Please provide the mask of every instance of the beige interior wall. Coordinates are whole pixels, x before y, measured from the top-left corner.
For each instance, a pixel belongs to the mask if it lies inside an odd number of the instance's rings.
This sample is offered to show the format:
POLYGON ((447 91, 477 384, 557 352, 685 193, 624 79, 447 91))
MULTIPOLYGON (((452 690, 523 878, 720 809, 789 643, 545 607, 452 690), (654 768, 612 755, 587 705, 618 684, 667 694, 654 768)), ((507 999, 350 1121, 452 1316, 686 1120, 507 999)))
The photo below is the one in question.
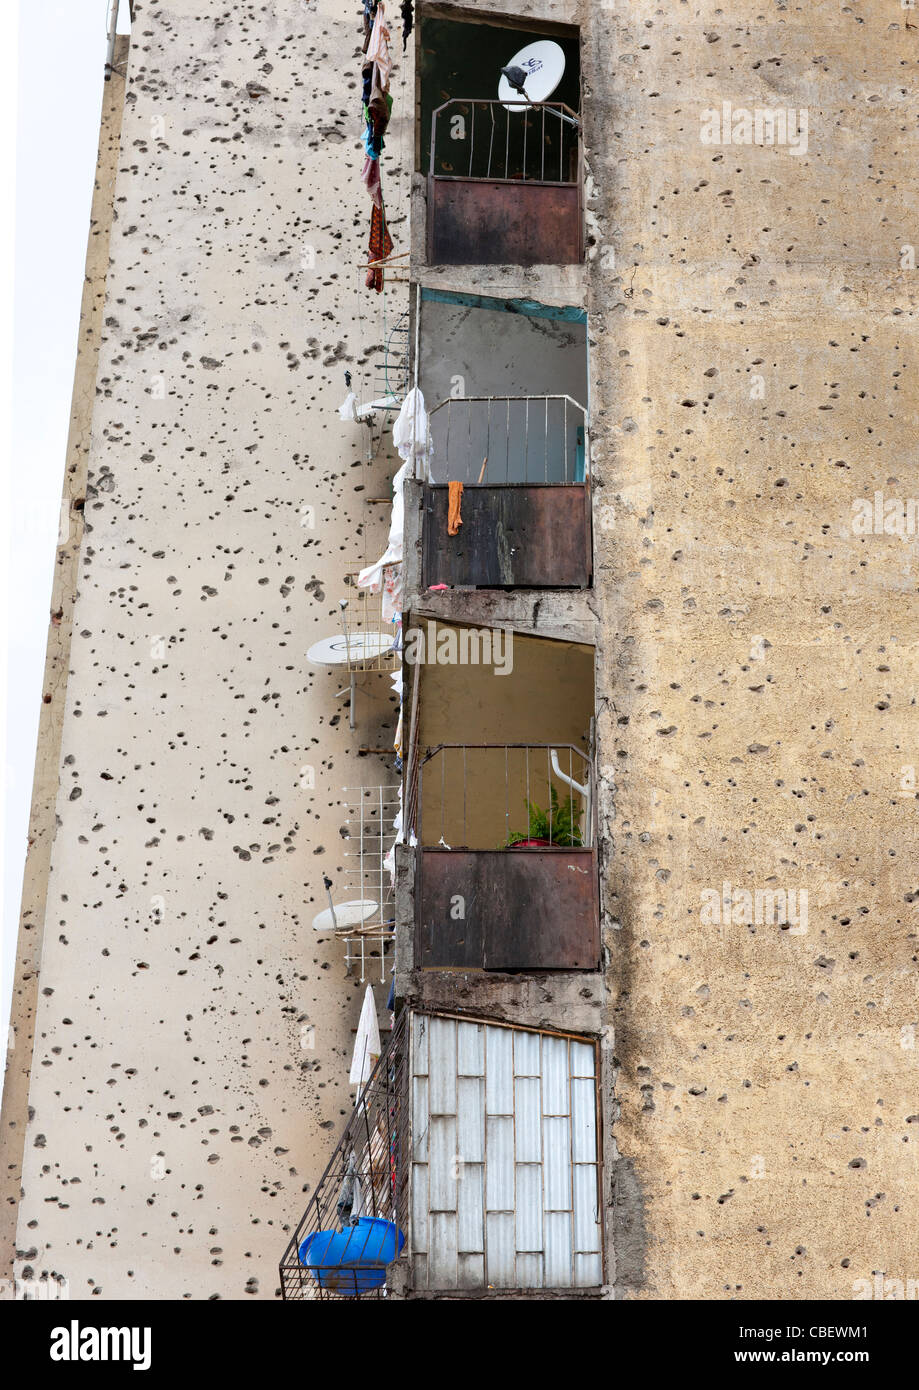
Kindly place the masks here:
MULTIPOLYGON (((510 831, 527 832, 526 798, 548 810, 550 783, 563 803, 571 793, 552 773, 547 748, 505 749, 506 744, 555 745, 561 769, 584 785, 586 764, 567 745, 586 752, 594 702, 594 649, 588 646, 510 634, 509 674, 497 674, 495 665, 447 665, 426 663, 421 667, 418 738, 420 756, 442 744, 495 744, 491 749, 443 750, 421 764, 422 843, 435 844, 442 838, 453 847, 497 848, 504 844, 510 831)), ((437 632, 450 627, 437 623, 437 632)))

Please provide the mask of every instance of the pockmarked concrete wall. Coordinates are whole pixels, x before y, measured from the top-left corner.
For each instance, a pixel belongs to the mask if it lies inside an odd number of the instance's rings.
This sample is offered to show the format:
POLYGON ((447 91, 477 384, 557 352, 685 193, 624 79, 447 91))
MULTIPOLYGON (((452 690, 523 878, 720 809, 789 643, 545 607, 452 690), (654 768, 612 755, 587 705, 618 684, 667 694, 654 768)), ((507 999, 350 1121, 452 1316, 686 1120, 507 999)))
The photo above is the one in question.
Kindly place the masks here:
MULTIPOLYGON (((351 733, 341 671, 309 667, 307 647, 337 632, 348 567, 383 552, 390 510, 364 500, 386 496, 394 467, 390 450, 338 416, 349 368, 360 399, 369 400, 384 333, 383 301, 363 288, 371 203, 360 181, 360 16, 328 1, 223 4, 179 0, 136 5, 115 188, 69 670, 58 674, 61 734, 56 816, 41 956, 21 966, 17 996, 38 968, 34 1052, 24 1036, 13 1052, 18 1079, 2 1115, 7 1209, 18 1216, 15 1272, 24 1279, 54 1274, 75 1298, 274 1298, 278 1261, 351 1110, 347 1067, 364 987, 345 977, 342 943, 315 935, 310 921, 324 904, 323 872, 342 884, 343 787, 394 782, 392 762, 358 750, 392 745, 397 712, 386 675, 359 680, 357 728, 351 733), (13 1132, 26 1125, 20 1175, 13 1132)), ((408 179, 385 154, 384 183, 394 240, 405 238, 408 179)), ((404 133, 402 62, 391 87, 397 102, 387 144, 395 152, 404 133)), ((386 294, 388 316, 403 310, 395 287, 386 294)), ((376 986, 382 1020, 387 986, 376 986)))
POLYGON ((919 1035, 915 766, 918 762, 916 545, 904 501, 917 495, 913 466, 917 423, 917 40, 914 16, 898 4, 659 5, 597 6, 588 20, 584 61, 591 259, 588 269, 599 655, 598 723, 606 843, 604 898, 618 1109, 611 1179, 619 1295, 659 1298, 862 1298, 875 1270, 903 1280, 916 1277, 919 1035), (876 492, 891 506, 891 534, 852 526, 876 492), (768 144, 762 111, 785 111, 785 139, 768 144))

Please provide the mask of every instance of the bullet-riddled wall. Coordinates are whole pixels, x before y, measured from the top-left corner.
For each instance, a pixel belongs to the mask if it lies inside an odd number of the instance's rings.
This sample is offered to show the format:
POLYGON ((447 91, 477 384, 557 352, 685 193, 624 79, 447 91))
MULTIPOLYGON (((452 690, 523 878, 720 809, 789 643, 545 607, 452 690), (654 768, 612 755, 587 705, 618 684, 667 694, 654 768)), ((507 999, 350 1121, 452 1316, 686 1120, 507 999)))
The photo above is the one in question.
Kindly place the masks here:
MULTIPOLYGON (((349 562, 375 559, 385 548, 390 509, 363 500, 386 496, 397 462, 389 442, 338 416, 350 369, 359 401, 370 399, 388 328, 408 304, 404 286, 377 296, 364 288, 371 202, 361 181, 360 16, 335 4, 168 2, 136 5, 117 170, 69 673, 48 692, 61 724, 59 786, 42 945, 23 957, 16 998, 39 968, 34 1052, 19 1029, 10 1064, 28 1076, 28 1095, 6 1091, 3 1161, 19 1274, 58 1273, 74 1298, 275 1298, 280 1257, 354 1105, 347 1073, 364 986, 345 974, 343 944, 312 930, 329 873, 337 901, 349 896, 344 880, 345 787, 396 783, 394 759, 358 750, 391 747, 398 713, 386 675, 359 677, 356 730, 348 730, 347 676, 306 659, 311 644, 338 633, 349 562)), ((399 139, 410 138, 411 70, 402 63, 398 11, 394 27, 393 117, 383 158, 384 190, 396 247, 406 241, 407 172, 400 178, 399 139)), ((375 974, 383 1030, 387 987, 375 974)))
POLYGON ((617 1281, 623 1292, 658 1298, 852 1298, 874 1269, 904 1278, 915 1273, 919 923, 914 877, 915 795, 901 791, 916 745, 917 611, 909 558, 915 539, 852 532, 854 498, 911 495, 917 400, 916 245, 917 31, 900 5, 637 5, 585 9, 585 126, 589 171, 591 377, 595 444, 595 580, 600 608, 598 722, 601 764, 606 768, 604 886, 617 1076, 617 1281), (805 931, 799 907, 785 924, 767 920, 767 889, 809 895, 805 931), (785 141, 754 145, 756 108, 785 111, 785 141), (711 141, 726 102, 733 113, 718 145, 711 141))

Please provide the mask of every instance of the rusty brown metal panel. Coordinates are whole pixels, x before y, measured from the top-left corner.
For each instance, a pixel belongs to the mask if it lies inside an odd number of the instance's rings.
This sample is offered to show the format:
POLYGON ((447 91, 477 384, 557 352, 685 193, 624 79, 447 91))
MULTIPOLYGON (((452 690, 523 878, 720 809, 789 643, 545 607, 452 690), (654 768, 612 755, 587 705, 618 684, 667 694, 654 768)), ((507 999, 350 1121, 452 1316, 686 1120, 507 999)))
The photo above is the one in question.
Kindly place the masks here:
POLYGON ((481 968, 493 970, 597 969, 600 953, 596 862, 591 849, 534 848, 496 851, 424 850, 420 852, 420 890, 416 897, 416 963, 422 968, 481 968), (454 917, 461 900, 465 917, 454 917))
POLYGON ((582 260, 579 185, 532 182, 430 177, 428 194, 429 256, 430 264, 575 264, 582 260))
POLYGON ((478 486, 465 488, 462 499, 462 526, 455 538, 447 535, 448 489, 444 486, 426 486, 423 504, 423 586, 442 583, 452 586, 538 588, 588 587, 591 577, 591 543, 587 489, 584 484, 539 486, 478 486))

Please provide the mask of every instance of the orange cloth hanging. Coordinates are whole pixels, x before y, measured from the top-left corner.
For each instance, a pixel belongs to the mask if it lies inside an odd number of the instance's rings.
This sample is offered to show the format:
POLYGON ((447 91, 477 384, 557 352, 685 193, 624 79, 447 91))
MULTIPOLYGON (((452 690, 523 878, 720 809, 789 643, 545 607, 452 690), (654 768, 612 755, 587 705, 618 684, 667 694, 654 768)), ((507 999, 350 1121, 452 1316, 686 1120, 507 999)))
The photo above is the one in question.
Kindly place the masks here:
POLYGON ((461 502, 463 491, 463 486, 461 482, 449 481, 448 486, 448 536, 456 536, 462 523, 461 510, 461 502))

